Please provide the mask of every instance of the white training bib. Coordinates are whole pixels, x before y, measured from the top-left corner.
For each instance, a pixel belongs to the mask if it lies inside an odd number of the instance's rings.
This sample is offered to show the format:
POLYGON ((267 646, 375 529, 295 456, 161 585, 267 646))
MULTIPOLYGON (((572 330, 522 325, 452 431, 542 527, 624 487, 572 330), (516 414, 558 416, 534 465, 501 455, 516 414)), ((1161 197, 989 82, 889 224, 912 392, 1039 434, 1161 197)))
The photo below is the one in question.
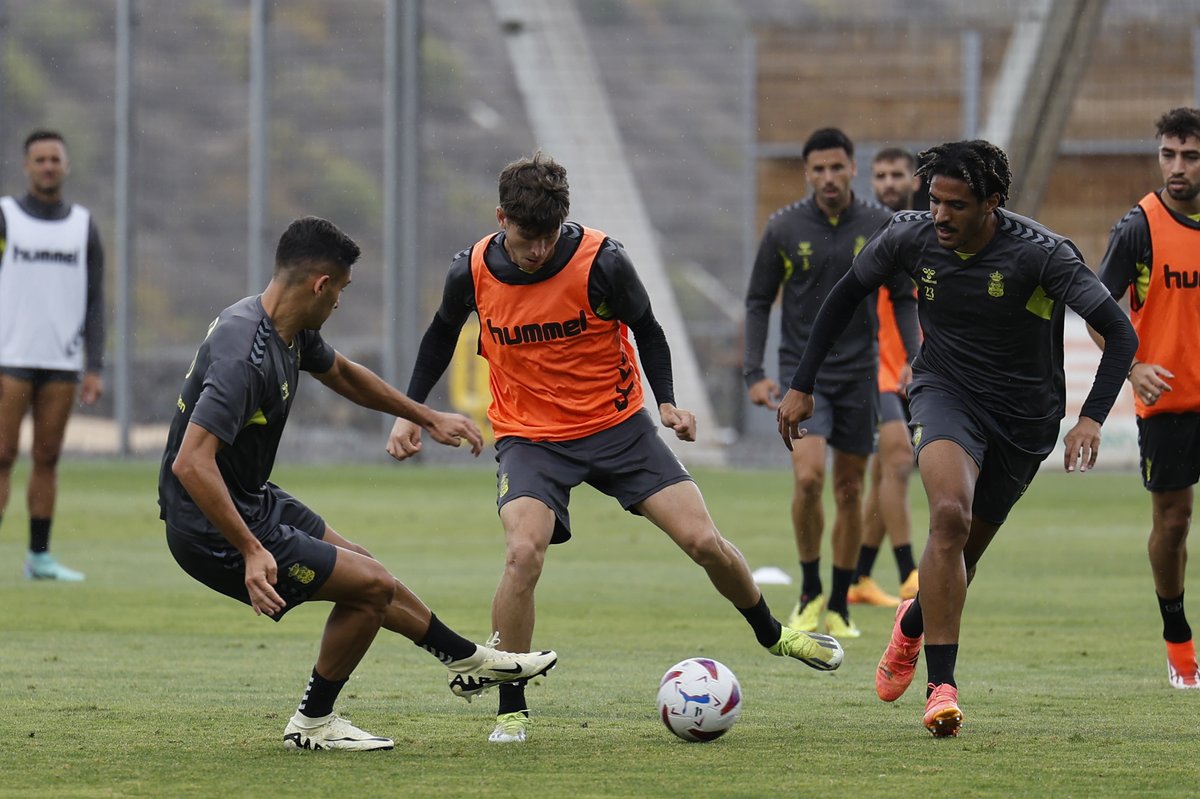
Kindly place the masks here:
POLYGON ((73 204, 67 217, 60 220, 42 220, 28 215, 10 195, 0 199, 7 228, 7 238, 0 264, 0 366, 76 371, 82 370, 84 365, 83 335, 87 297, 87 249, 90 214, 86 208, 73 204))

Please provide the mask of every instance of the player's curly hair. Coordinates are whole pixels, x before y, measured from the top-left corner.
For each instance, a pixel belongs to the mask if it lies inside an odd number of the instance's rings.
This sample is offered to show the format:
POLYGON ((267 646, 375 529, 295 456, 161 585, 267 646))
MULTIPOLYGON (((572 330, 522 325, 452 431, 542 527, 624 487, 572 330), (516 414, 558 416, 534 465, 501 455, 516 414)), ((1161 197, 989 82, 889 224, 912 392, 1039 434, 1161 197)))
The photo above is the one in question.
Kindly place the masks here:
POLYGON ((1192 137, 1200 138, 1200 108, 1178 107, 1167 112, 1156 121, 1157 137, 1169 136, 1183 140, 1192 137))
POLYGON ((975 197, 982 201, 994 194, 999 195, 999 205, 1004 206, 1007 200, 1011 181, 1011 172, 1007 155, 998 147, 986 140, 976 140, 949 142, 929 148, 918 155, 917 175, 922 177, 927 183, 936 175, 958 179, 967 183, 975 197))
POLYGON ((505 166, 499 177, 499 204, 504 213, 522 232, 535 236, 549 235, 559 228, 570 212, 569 187, 566 170, 549 156, 538 150, 532 157, 519 159, 505 166))

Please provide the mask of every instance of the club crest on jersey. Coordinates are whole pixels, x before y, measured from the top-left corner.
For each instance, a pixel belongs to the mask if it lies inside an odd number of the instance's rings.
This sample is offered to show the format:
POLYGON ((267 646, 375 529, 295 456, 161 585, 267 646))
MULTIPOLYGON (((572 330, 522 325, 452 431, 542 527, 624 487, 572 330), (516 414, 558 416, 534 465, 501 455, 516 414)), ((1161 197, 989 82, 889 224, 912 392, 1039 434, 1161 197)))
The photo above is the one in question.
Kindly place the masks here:
POLYGON ((1003 275, 998 271, 989 274, 989 281, 987 289, 989 296, 997 298, 1004 296, 1003 275))
POLYGON ((281 396, 284 401, 288 400, 290 396, 290 391, 289 386, 287 381, 285 381, 280 385, 281 396))
POLYGON ((867 240, 865 236, 860 235, 856 237, 854 245, 853 253, 854 257, 858 255, 865 245, 867 240))

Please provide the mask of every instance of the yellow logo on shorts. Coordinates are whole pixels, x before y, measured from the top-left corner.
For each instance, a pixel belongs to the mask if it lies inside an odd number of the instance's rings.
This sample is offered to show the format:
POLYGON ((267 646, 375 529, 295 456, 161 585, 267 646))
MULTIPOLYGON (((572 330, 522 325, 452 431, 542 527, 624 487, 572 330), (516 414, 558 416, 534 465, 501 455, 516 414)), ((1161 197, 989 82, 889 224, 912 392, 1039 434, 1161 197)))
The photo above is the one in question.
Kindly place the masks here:
POLYGON ((919 446, 923 433, 923 425, 916 425, 913 430, 912 439, 912 445, 915 447, 919 446))
POLYGON ((315 570, 298 563, 292 565, 288 571, 289 577, 298 582, 304 584, 310 584, 316 576, 315 570))
POLYGON ((1152 461, 1150 458, 1146 458, 1144 464, 1144 479, 1147 484, 1151 481, 1151 473, 1152 461))
POLYGON ((503 473, 501 476, 498 488, 498 497, 503 498, 508 493, 509 485, 508 477, 507 473, 503 473))

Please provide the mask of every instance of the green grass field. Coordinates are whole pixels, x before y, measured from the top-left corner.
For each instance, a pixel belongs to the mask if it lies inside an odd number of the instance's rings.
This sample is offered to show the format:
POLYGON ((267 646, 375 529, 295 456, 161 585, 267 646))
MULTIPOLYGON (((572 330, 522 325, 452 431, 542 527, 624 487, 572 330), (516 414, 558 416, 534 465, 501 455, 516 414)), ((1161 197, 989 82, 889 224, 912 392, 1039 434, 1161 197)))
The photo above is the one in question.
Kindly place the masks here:
MULTIPOLYGON (((65 462, 53 546, 63 561, 88 573, 85 584, 30 584, 19 575, 25 543, 24 472, 19 472, 0 540, 0 797, 519 796, 572 797, 956 796, 1191 796, 1200 791, 1200 693, 1169 689, 1145 546, 1149 502, 1134 474, 1041 475, 986 555, 968 601, 958 672, 966 728, 958 739, 933 740, 920 724, 924 693, 918 687, 892 706, 875 699, 872 672, 892 624, 888 609, 855 608, 863 638, 848 642, 844 666, 830 675, 764 653, 743 621, 656 529, 585 486, 573 498, 574 541, 551 551, 540 587, 536 645, 559 650, 560 666, 528 690, 537 723, 524 746, 487 745, 495 710, 494 693, 468 705, 447 691, 444 670, 427 654, 398 637, 383 633, 342 694, 339 710, 367 729, 396 738, 396 750, 382 753, 287 753, 281 746, 282 729, 303 691, 325 615, 320 603, 301 608, 277 625, 189 580, 169 557, 157 516, 155 463, 65 462), (701 654, 719 659, 739 675, 746 709, 732 732, 712 745, 684 744, 655 720, 654 697, 661 672, 683 657, 701 654)), ((493 505, 493 472, 379 464, 368 467, 279 468, 276 480, 318 510, 342 533, 368 547, 458 631, 482 641, 504 548, 493 505)), ((775 565, 797 572, 787 513, 790 476, 783 471, 697 472, 716 522, 754 566, 775 565)), ((764 588, 777 615, 786 615, 795 598, 792 586, 764 588)), ((884 552, 875 573, 885 587, 896 588, 892 558, 884 552)), ((920 489, 914 485, 916 531, 926 524, 920 489)))

